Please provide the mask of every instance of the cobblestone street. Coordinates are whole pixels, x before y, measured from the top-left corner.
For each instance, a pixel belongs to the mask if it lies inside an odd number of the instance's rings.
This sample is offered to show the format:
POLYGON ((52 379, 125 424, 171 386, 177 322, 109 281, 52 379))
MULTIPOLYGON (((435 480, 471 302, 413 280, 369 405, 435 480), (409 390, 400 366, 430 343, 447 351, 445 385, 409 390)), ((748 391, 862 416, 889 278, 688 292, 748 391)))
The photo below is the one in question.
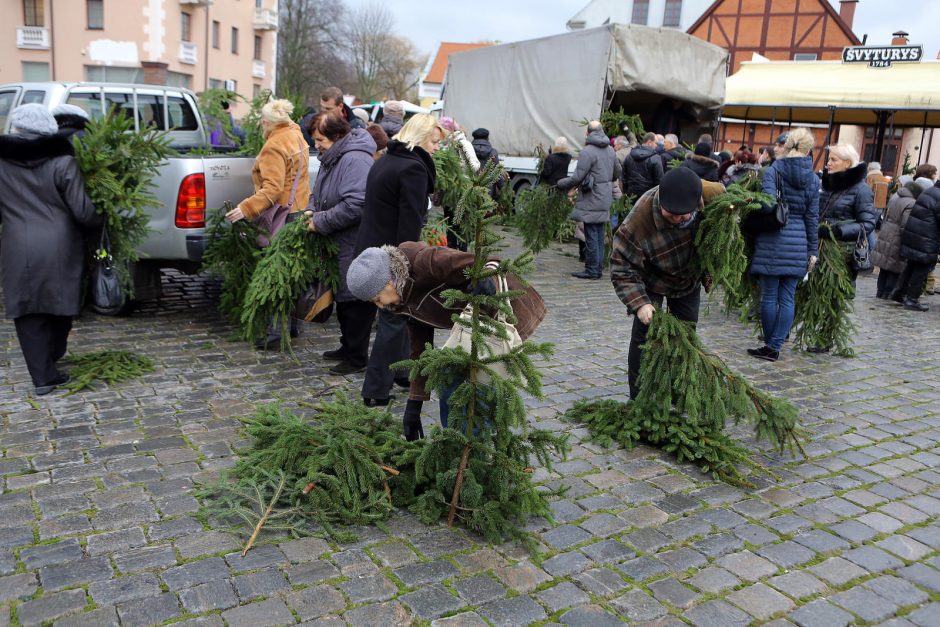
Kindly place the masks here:
MULTIPOLYGON (((281 624, 450 626, 552 624, 595 626, 629 623, 726 627, 760 624, 836 627, 849 624, 940 626, 940 297, 926 298, 934 309, 921 315, 874 299, 875 278, 861 277, 856 305, 856 359, 792 352, 788 344, 777 364, 750 359, 744 349, 758 345, 748 329, 724 317, 716 302, 698 327, 706 344, 749 380, 796 403, 811 434, 807 460, 763 454, 743 424, 733 430, 781 479, 775 483, 760 478, 752 491, 719 483, 654 448, 604 449, 589 442, 585 429, 558 419, 579 398, 626 398, 626 361, 631 321, 608 281, 578 281, 567 274, 581 269, 571 244, 542 252, 532 282, 545 298, 550 313, 533 339, 556 343, 555 359, 543 367, 545 399, 529 401, 533 423, 570 434, 574 451, 550 473, 537 469, 537 481, 569 487, 566 498, 554 501, 555 524, 532 520, 547 558, 538 565, 516 544, 493 546, 464 530, 425 525, 404 510, 382 527, 357 528, 358 542, 339 545, 317 536, 293 541, 263 533, 257 546, 241 557, 241 538, 203 525, 190 487, 234 463, 233 451, 243 444, 238 419, 259 404, 279 399, 290 406, 329 386, 346 387, 357 397, 362 376, 331 376, 319 353, 336 347, 338 324, 308 325, 296 346, 300 366, 282 354, 257 352, 244 343, 226 341, 231 329, 215 312, 215 280, 167 273, 164 298, 127 318, 106 318, 87 313, 75 325, 69 348, 76 353, 107 349, 133 350, 154 359, 158 369, 143 379, 70 396, 61 391, 35 399, 10 319, 0 324, 0 625, 139 625, 154 624, 258 626, 281 624)), ((436 420, 436 403, 429 403, 423 419, 428 432, 436 420)))

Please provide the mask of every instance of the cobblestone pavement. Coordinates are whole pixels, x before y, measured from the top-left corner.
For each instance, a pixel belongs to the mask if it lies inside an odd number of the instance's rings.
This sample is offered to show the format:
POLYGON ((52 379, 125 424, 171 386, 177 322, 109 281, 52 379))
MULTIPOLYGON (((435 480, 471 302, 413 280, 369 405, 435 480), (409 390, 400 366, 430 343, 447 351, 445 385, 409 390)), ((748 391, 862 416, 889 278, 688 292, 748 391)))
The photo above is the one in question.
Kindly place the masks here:
POLYGON ((940 313, 909 313, 873 299, 874 279, 860 279, 858 359, 789 352, 776 365, 748 359, 743 349, 755 345, 747 330, 713 310, 700 327, 704 340, 749 379, 796 402, 812 435, 809 461, 763 455, 752 441, 756 458, 777 470, 782 480, 747 491, 716 482, 652 448, 604 450, 587 441, 585 429, 558 421, 557 415, 578 398, 625 397, 629 320, 607 281, 577 281, 566 274, 579 268, 576 259, 558 249, 542 253, 534 280, 551 309, 536 338, 556 342, 556 358, 544 368, 546 400, 530 402, 533 422, 572 434, 573 454, 538 480, 570 487, 565 499, 554 502, 555 525, 532 520, 548 559, 537 565, 516 545, 491 546, 466 531, 426 526, 404 511, 380 528, 361 528, 358 542, 341 546, 316 537, 292 541, 268 536, 243 559, 237 538, 197 522, 191 485, 233 463, 232 451, 241 444, 236 417, 271 399, 301 400, 322 387, 347 383, 356 394, 360 380, 330 376, 318 353, 334 347, 337 325, 309 326, 299 342, 300 365, 225 339, 230 329, 213 312, 214 281, 167 274, 165 300, 128 318, 83 317, 71 339, 75 352, 111 348, 134 349, 155 359, 159 368, 143 380, 71 397, 59 392, 30 402, 31 390, 10 320, 0 324, 0 625, 93 625, 170 623, 208 625, 473 625, 561 624, 600 626, 624 622, 729 626, 762 623, 833 627, 849 624, 940 625, 940 382, 940 313))

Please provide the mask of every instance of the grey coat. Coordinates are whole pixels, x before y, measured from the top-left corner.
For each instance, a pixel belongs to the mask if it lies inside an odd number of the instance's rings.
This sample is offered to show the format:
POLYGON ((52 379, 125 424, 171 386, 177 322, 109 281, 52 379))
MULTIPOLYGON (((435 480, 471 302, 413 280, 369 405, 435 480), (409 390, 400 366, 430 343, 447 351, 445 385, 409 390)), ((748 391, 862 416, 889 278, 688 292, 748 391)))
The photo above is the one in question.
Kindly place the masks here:
POLYGON ((563 190, 569 189, 579 185, 591 175, 594 180, 593 189, 589 192, 579 191, 574 210, 571 215, 571 219, 591 224, 608 222, 610 218, 610 208, 613 201, 612 190, 612 181, 619 177, 619 165, 614 151, 602 130, 595 130, 588 135, 585 147, 580 153, 574 174, 559 181, 557 187, 563 190))
POLYGON ((85 190, 85 183, 73 155, 72 145, 66 137, 21 134, 0 136, 0 221, 2 228, 0 239, 0 265, 7 318, 14 318, 37 313, 75 317, 80 312, 85 232, 91 230, 94 237, 99 237, 102 222, 85 190))
POLYGON ((340 288, 334 298, 339 302, 347 302, 356 300, 346 287, 346 273, 355 256, 355 247, 362 215, 367 176, 374 162, 373 155, 376 150, 376 143, 365 129, 353 129, 350 133, 337 141, 326 151, 320 154, 320 168, 316 178, 308 208, 314 211, 313 218, 317 232, 330 237, 337 243, 340 277, 340 288))
POLYGON ((906 264, 900 255, 901 239, 912 208, 916 200, 914 193, 908 187, 904 186, 899 188, 897 192, 888 203, 881 229, 878 234, 875 248, 871 253, 871 260, 873 264, 882 270, 898 273, 902 273, 906 264))

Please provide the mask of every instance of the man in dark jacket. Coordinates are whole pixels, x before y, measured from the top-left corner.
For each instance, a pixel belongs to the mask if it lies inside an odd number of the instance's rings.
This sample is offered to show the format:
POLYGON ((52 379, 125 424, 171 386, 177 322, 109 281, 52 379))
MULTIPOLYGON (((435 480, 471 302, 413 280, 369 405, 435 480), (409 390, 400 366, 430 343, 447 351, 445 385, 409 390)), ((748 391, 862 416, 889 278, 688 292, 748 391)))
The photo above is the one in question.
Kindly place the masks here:
MULTIPOLYGON (((319 111, 326 112, 331 112, 335 110, 347 121, 351 128, 364 128, 367 126, 363 122, 352 113, 352 109, 343 101, 343 91, 339 88, 335 86, 327 87, 321 94, 319 111)), ((308 131, 309 123, 317 112, 313 107, 308 107, 303 116, 300 123, 301 130, 306 141, 311 148, 315 148, 315 144, 308 131)))
POLYGON ((65 355, 73 317, 80 313, 84 249, 83 232, 100 228, 102 222, 85 190, 85 185, 68 138, 60 134, 52 114, 40 104, 27 104, 15 109, 10 116, 12 134, 0 136, 0 246, 6 316, 13 319, 18 339, 37 395, 43 395, 68 382, 69 376, 57 370, 56 362, 65 355))
POLYGON ((683 161, 686 156, 686 151, 679 143, 678 137, 674 134, 669 133, 664 136, 664 150, 660 155, 662 162, 664 172, 672 168, 671 162, 675 160, 683 161))
POLYGON ((900 253, 902 258, 908 260, 899 280, 896 292, 904 297, 903 305, 905 309, 916 311, 927 311, 930 307, 918 300, 923 290, 928 274, 937 261, 937 256, 940 249, 940 181, 933 187, 921 193, 910 212, 902 237, 900 253))
POLYGON ((648 132, 643 136, 641 145, 634 148, 623 162, 623 190, 625 194, 639 197, 651 188, 659 185, 664 172, 663 163, 660 155, 665 153, 657 153, 655 133, 648 132))
MULTIPOLYGON (((481 127, 472 132, 473 139, 472 144, 473 148, 481 167, 485 167, 488 162, 499 163, 499 157, 498 152, 492 145, 489 140, 489 130, 481 127)), ((495 199, 499 194, 503 186, 507 183, 508 179, 499 176, 493 185, 490 191, 490 195, 495 199)))
POLYGON ((675 168, 664 175, 660 186, 653 188, 636 201, 633 211, 615 233, 610 263, 611 281, 619 298, 635 316, 628 355, 630 398, 636 397, 642 347, 645 342, 649 324, 655 311, 667 299, 669 311, 681 320, 697 322, 699 313, 701 277, 694 272, 692 265, 693 243, 700 210, 713 196, 723 192, 725 188, 717 183, 705 183, 689 169, 675 168))

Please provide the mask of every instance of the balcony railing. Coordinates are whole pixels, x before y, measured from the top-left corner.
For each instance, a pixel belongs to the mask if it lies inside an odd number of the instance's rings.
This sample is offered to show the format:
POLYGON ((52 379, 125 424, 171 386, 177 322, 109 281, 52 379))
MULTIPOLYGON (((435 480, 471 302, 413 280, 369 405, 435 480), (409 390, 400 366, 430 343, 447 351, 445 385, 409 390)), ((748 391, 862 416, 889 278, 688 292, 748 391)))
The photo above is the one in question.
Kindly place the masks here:
POLYGON ((180 42, 179 60, 181 63, 193 65, 197 64, 198 60, 198 48, 196 44, 189 42, 180 42))
POLYGON ((254 60, 252 68, 252 76, 255 78, 259 78, 263 79, 266 75, 266 69, 265 62, 260 60, 254 60))
POLYGON ((277 10, 261 8, 255 8, 254 25, 254 30, 278 30, 278 15, 277 10))
POLYGON ((200 6, 208 6, 213 4, 213 0, 179 0, 181 5, 200 6))
POLYGON ((49 29, 42 27, 36 27, 29 26, 25 27, 17 27, 17 48, 40 49, 49 49, 49 29))

